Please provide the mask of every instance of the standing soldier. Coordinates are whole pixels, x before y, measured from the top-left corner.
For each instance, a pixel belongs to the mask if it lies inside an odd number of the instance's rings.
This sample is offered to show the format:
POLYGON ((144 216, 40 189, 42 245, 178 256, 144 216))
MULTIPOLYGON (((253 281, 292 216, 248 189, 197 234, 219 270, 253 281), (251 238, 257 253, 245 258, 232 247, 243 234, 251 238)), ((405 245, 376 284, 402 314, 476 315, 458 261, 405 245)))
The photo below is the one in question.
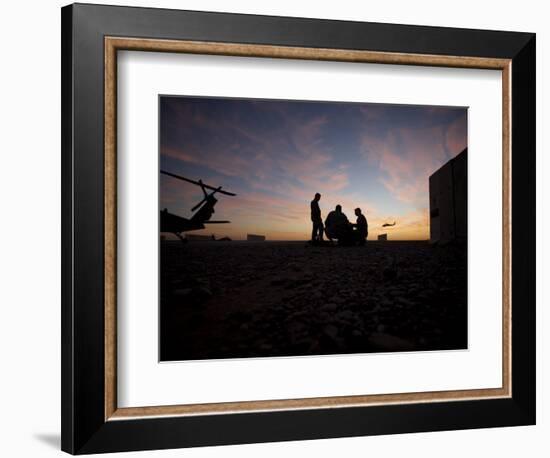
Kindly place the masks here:
POLYGON ((368 236, 368 223, 366 217, 362 213, 361 208, 355 208, 355 214, 357 217, 356 224, 353 225, 355 229, 356 240, 360 245, 364 245, 368 236))
POLYGON ((319 205, 319 201, 321 197, 321 193, 316 193, 314 199, 312 200, 310 205, 311 209, 311 219, 313 227, 312 230, 312 235, 311 239, 313 242, 318 241, 323 241, 323 236, 324 228, 321 215, 321 211, 319 205))

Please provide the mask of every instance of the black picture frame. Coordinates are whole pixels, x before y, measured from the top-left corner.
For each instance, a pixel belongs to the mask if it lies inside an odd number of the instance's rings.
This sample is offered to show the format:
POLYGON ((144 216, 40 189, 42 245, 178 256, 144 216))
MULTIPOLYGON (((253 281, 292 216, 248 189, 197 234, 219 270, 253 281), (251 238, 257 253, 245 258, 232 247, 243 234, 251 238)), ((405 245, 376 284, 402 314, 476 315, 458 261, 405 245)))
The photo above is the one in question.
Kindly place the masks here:
POLYGON ((278 17, 79 4, 62 7, 62 421, 62 450, 75 454, 326 438, 535 424, 535 248, 535 34, 526 33, 278 17), (437 55, 511 59, 512 225, 511 255, 512 275, 512 394, 510 398, 279 411, 105 420, 104 223, 104 40, 105 36, 183 40, 437 55))

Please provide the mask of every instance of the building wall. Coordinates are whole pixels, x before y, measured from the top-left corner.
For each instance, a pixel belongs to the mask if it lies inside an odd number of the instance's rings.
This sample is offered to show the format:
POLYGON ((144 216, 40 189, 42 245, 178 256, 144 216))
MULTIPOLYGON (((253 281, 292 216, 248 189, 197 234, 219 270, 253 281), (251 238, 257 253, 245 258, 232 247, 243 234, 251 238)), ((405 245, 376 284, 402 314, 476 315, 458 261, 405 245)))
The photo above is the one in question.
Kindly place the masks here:
POLYGON ((247 241, 265 241, 266 239, 267 238, 263 235, 248 234, 247 237, 247 241))
POLYGON ((438 242, 445 243, 455 240, 465 240, 467 236, 467 148, 445 164, 429 177, 430 211, 430 239, 432 243, 438 242))
POLYGON ((188 241, 211 241, 214 239, 212 235, 189 234, 187 234, 185 235, 187 236, 185 236, 188 241))

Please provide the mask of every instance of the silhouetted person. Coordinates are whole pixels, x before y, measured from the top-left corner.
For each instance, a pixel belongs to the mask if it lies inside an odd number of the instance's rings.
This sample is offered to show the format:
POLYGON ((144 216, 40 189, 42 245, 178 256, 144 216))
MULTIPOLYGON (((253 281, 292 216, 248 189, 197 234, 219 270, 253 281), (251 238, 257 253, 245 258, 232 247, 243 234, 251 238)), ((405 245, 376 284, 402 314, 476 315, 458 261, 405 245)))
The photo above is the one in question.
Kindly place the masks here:
POLYGON ((321 211, 319 205, 319 201, 321 197, 321 193, 316 193, 314 199, 310 202, 311 212, 311 219, 313 227, 311 241, 323 241, 323 236, 324 228, 321 215, 321 211))
POLYGON ((354 233, 356 240, 360 245, 364 245, 368 236, 368 223, 366 217, 362 213, 361 208, 355 208, 355 214, 357 217, 356 224, 352 225, 355 229, 354 233))
POLYGON ((352 232, 352 228, 347 217, 342 211, 341 205, 337 205, 334 210, 329 213, 325 221, 325 232, 327 236, 331 241, 334 239, 338 239, 339 243, 344 244, 348 244, 353 236, 352 232))

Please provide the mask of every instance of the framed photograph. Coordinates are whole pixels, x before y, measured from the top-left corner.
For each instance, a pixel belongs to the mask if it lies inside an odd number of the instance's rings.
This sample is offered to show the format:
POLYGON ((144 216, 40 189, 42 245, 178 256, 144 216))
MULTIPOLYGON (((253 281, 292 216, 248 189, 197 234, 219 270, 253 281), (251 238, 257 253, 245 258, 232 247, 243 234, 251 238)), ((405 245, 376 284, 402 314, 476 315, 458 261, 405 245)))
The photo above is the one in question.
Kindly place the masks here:
POLYGON ((535 34, 509 32, 76 4, 62 8, 62 450, 77 454, 535 424, 535 34))

